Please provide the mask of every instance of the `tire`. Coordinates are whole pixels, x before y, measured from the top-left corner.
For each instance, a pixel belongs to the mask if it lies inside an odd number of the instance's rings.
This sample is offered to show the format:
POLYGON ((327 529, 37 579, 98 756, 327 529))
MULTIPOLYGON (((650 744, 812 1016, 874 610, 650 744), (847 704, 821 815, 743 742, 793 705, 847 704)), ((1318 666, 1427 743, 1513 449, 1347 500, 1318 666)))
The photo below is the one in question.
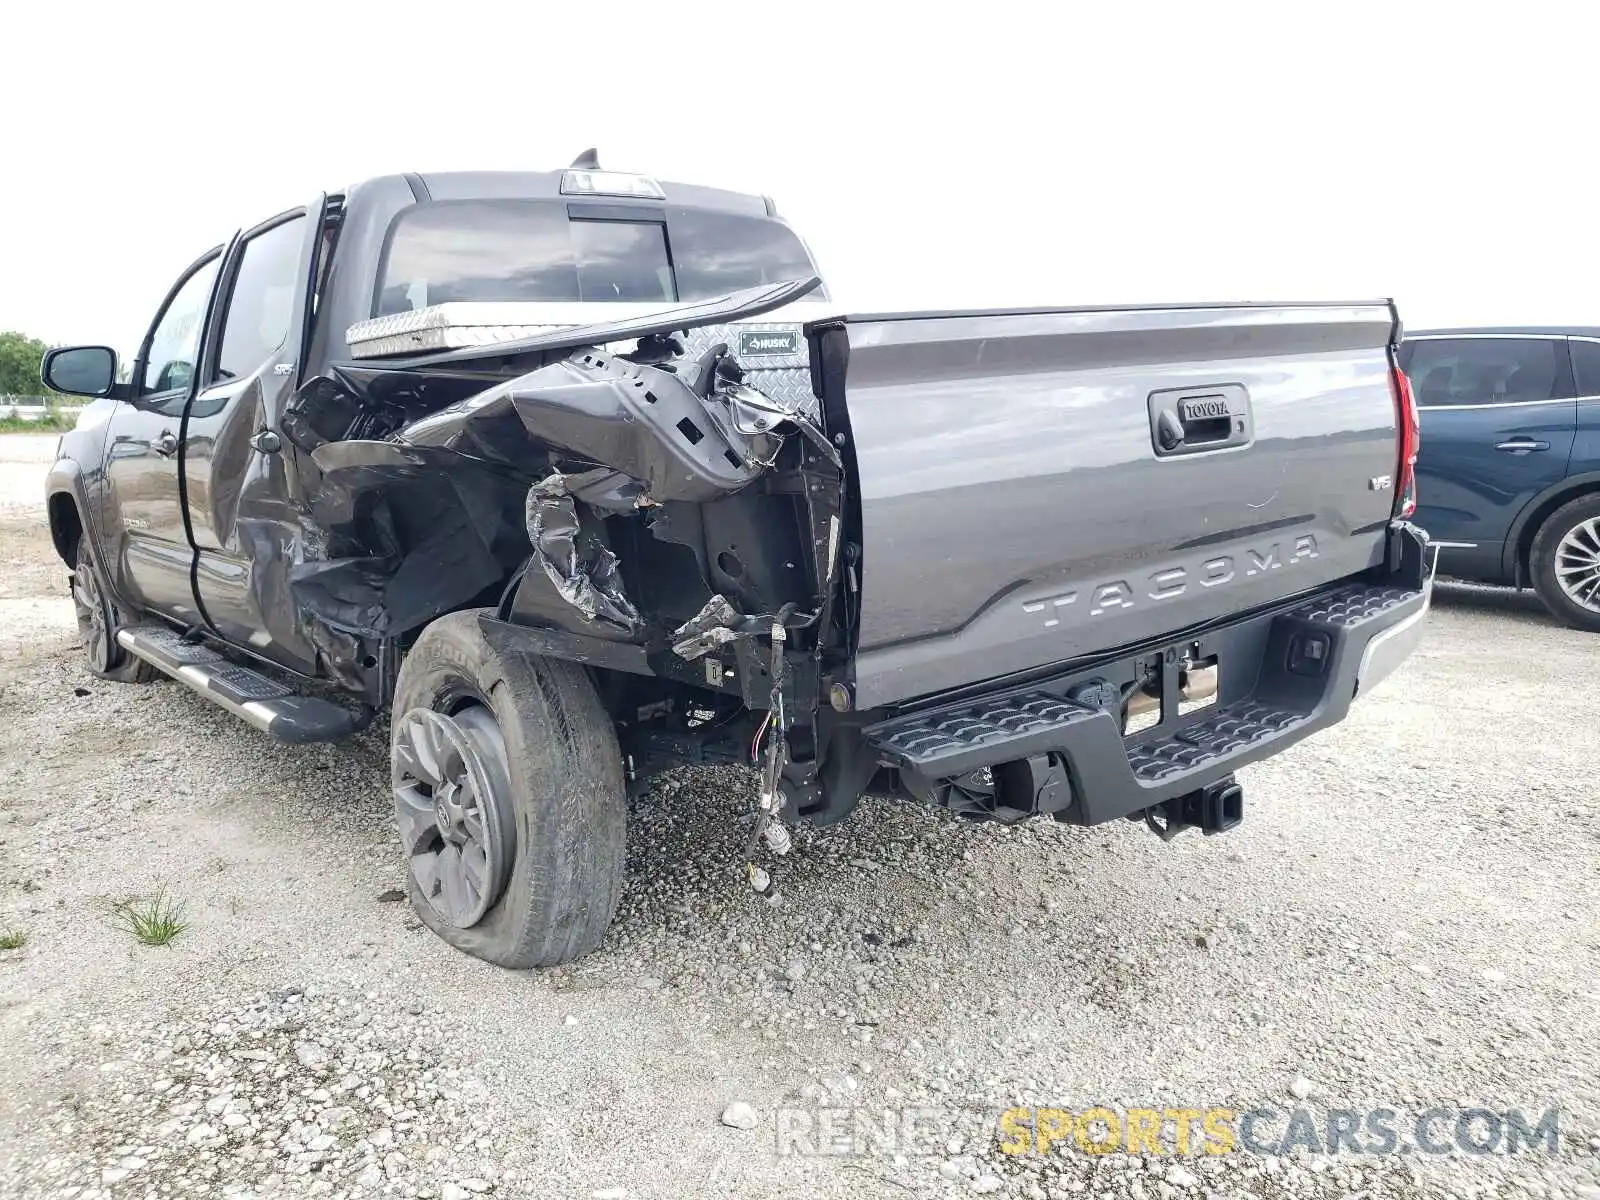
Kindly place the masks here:
POLYGON ((1600 633, 1600 574, 1583 570, 1584 564, 1592 564, 1600 573, 1600 494, 1588 494, 1567 503, 1550 515, 1540 527, 1531 546, 1530 561, 1532 580, 1543 603, 1556 617, 1572 628, 1600 633), (1563 580, 1578 594, 1573 596, 1563 585, 1563 580))
MULTIPOLYGON (((557 965, 580 957, 599 946, 615 914, 625 875, 626 796, 623 766, 615 730, 586 671, 573 664, 520 652, 485 639, 475 610, 446 615, 427 626, 401 665, 392 708, 391 753, 397 820, 408 861, 409 896, 421 920, 448 943, 473 956, 514 970, 557 965), (419 803, 432 803, 427 816, 445 812, 442 798, 454 795, 466 816, 452 826, 469 840, 475 804, 479 837, 497 852, 485 855, 490 886, 477 889, 481 918, 458 910, 453 920, 448 893, 441 883, 451 822, 442 814, 432 831, 419 816, 419 803), (418 765, 417 739, 437 735, 463 748, 481 771, 459 775, 463 785, 417 786, 427 767, 418 765), (499 801, 486 806, 468 791, 500 792, 499 801), (431 857, 416 850, 435 841, 442 847, 431 857)), ((460 865, 469 856, 465 848, 453 860, 460 865)))
POLYGON ((160 674, 155 667, 129 653, 116 642, 116 633, 128 623, 106 592, 103 577, 97 569, 86 533, 78 537, 71 588, 85 655, 85 664, 92 674, 110 681, 140 684, 152 682, 160 674))

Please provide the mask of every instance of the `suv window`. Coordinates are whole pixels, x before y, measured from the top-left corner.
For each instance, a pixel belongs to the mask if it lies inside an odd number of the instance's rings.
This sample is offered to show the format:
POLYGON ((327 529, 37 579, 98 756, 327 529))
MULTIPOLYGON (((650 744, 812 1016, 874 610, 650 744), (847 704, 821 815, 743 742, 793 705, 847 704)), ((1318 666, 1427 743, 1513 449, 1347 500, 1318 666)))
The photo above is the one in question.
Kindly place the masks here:
POLYGON ((1561 364, 1554 339, 1488 337, 1428 339, 1417 340, 1409 360, 1408 373, 1419 407, 1508 403, 1547 400, 1566 394, 1560 376, 1561 364))
POLYGON ((1585 397, 1600 396, 1600 342, 1574 338, 1568 343, 1576 379, 1578 394, 1585 397))
POLYGON ((220 264, 220 256, 214 256, 194 270, 182 284, 160 317, 152 336, 140 388, 147 393, 160 393, 187 389, 194 374, 202 335, 206 308, 220 264))
POLYGON ((258 370, 286 343, 297 308, 298 274, 306 217, 299 216, 267 229, 244 242, 223 321, 216 377, 225 380, 250 375, 258 370))

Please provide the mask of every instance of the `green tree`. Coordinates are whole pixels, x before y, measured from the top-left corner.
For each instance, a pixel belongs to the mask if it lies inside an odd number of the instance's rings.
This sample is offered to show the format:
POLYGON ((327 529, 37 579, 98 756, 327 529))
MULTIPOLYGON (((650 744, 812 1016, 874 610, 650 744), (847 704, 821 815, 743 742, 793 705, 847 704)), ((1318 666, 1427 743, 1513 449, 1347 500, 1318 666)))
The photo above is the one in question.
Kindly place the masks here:
POLYGON ((22 395, 31 396, 48 394, 40 380, 39 373, 42 358, 49 347, 43 342, 18 332, 0 332, 0 395, 22 395))

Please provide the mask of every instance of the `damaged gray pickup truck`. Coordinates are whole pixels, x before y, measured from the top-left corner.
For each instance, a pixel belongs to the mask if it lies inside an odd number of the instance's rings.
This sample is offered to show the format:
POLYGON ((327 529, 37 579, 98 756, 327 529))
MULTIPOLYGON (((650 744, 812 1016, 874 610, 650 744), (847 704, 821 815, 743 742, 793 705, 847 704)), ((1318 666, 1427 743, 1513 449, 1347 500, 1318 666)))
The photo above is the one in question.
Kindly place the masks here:
POLYGON ((169 290, 126 376, 106 346, 53 349, 41 367, 48 387, 93 398, 48 476, 49 527, 70 574, 91 671, 118 681, 171 676, 276 739, 334 741, 389 713, 394 807, 415 906, 430 928, 464 951, 513 968, 565 962, 597 946, 620 898, 629 787, 677 763, 754 762, 748 857, 786 852, 793 823, 841 820, 867 791, 916 799, 974 819, 1139 820, 1161 835, 1231 829, 1243 816, 1235 771, 1334 723, 1413 649, 1431 598, 1432 550, 1411 523, 1417 416, 1395 357, 1400 321, 1388 302, 840 315, 805 248, 766 199, 603 171, 590 154, 565 172, 378 177, 272 218, 200 257, 169 290))

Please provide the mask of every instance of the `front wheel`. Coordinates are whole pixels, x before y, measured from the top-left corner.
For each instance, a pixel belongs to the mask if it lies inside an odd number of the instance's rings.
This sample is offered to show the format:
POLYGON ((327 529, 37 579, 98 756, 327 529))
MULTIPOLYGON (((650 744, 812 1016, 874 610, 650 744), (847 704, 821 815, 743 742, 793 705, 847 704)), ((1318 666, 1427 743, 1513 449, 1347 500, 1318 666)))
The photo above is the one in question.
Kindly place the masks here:
POLYGON ((158 675, 156 668, 126 651, 115 639, 123 623, 120 613, 105 591, 90 550, 88 534, 84 533, 78 539, 71 588, 86 665, 95 676, 116 682, 148 683, 158 675))
POLYGON ((586 673, 578 666, 494 645, 485 637, 475 611, 445 615, 424 630, 402 665, 394 694, 391 741, 392 784, 398 829, 408 862, 410 898, 422 921, 443 939, 471 955, 511 968, 551 966, 577 958, 597 947, 615 914, 624 876, 626 807, 622 761, 612 723, 586 673))
POLYGON ((1600 633, 1600 494, 1591 494, 1572 501, 1553 512, 1541 526, 1531 547, 1530 564, 1533 583, 1546 607, 1567 625, 1580 630, 1600 633))

